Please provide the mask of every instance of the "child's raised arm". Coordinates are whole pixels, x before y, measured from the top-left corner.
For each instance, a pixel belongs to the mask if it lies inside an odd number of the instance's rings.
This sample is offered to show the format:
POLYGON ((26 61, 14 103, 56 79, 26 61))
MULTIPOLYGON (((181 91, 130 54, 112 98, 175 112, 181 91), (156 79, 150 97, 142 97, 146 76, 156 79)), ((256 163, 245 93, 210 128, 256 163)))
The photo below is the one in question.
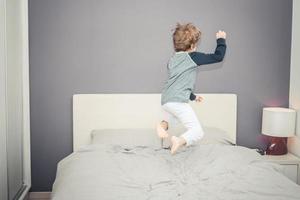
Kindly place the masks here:
POLYGON ((220 62, 222 61, 225 55, 226 49, 226 33, 223 31, 219 31, 216 33, 217 45, 217 46, 214 53, 212 54, 207 54, 199 52, 193 52, 189 53, 190 56, 194 62, 198 65, 210 64, 220 62))

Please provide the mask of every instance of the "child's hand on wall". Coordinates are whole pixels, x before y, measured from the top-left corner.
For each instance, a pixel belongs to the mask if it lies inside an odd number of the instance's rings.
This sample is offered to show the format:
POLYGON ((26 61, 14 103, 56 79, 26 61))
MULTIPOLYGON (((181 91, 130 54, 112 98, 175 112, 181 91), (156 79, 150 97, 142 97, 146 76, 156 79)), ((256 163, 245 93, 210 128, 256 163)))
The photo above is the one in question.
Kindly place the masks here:
POLYGON ((198 102, 202 102, 203 101, 203 97, 199 96, 196 96, 196 97, 195 101, 198 102))
POLYGON ((220 30, 216 33, 216 37, 217 39, 221 38, 226 39, 226 32, 220 30))

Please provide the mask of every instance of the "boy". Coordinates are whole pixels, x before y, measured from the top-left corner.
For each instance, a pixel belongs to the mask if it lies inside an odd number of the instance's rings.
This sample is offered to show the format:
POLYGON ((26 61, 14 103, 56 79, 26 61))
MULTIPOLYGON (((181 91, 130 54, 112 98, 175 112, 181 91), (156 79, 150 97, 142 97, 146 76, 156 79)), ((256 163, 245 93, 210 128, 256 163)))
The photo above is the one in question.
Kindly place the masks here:
POLYGON ((167 131, 168 129, 168 119, 165 119, 157 125, 157 134, 161 139, 170 138, 171 142, 171 154, 175 154, 178 149, 184 145, 189 146, 202 138, 204 134, 202 127, 190 105, 188 104, 189 100, 196 100, 197 102, 201 102, 202 98, 193 94, 194 85, 196 80, 197 70, 197 66, 206 64, 210 64, 220 62, 223 60, 226 50, 226 41, 225 43, 226 33, 223 31, 216 32, 217 46, 214 53, 210 54, 205 54, 200 52, 196 52, 197 44, 200 39, 201 34, 200 30, 190 23, 186 24, 177 24, 176 28, 173 34, 173 42, 175 53, 168 62, 168 79, 165 84, 164 88, 162 92, 161 101, 162 107, 170 117, 175 117, 184 125, 187 130, 180 137, 174 136, 170 137, 167 131))

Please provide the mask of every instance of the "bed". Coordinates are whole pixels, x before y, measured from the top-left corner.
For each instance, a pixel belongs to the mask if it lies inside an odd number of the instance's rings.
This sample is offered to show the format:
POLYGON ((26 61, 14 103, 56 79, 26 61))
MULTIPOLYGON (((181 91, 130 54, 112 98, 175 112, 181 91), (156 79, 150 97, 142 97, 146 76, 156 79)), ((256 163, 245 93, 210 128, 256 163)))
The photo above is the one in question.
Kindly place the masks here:
MULTIPOLYGON (((281 166, 263 161, 258 153, 251 149, 235 145, 236 141, 236 121, 237 97, 233 94, 203 94, 204 100, 202 104, 191 103, 204 128, 205 134, 204 138, 196 144, 187 148, 182 148, 176 155, 171 156, 168 147, 168 143, 162 148, 153 128, 161 118, 161 111, 159 106, 160 94, 80 94, 73 97, 73 153, 59 162, 55 181, 53 187, 52 200, 92 200, 96 199, 113 200, 151 199, 155 200, 166 199, 182 199, 186 200, 203 199, 213 200, 218 199, 238 199, 293 200, 300 199, 300 187, 283 175, 281 166)), ((182 132, 183 126, 172 126, 170 132, 177 135, 182 132)))

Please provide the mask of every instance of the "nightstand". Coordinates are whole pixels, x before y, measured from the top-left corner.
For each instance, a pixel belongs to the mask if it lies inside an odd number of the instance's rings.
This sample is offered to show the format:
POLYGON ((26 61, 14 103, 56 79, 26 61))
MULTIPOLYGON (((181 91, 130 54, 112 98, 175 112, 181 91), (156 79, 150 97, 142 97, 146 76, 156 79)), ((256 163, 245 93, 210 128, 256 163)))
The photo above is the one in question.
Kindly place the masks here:
POLYGON ((285 155, 276 156, 268 155, 263 155, 263 158, 267 161, 280 164, 281 165, 284 167, 283 172, 284 174, 294 182, 298 184, 300 184, 300 158, 299 158, 294 155, 290 153, 289 153, 285 155))

